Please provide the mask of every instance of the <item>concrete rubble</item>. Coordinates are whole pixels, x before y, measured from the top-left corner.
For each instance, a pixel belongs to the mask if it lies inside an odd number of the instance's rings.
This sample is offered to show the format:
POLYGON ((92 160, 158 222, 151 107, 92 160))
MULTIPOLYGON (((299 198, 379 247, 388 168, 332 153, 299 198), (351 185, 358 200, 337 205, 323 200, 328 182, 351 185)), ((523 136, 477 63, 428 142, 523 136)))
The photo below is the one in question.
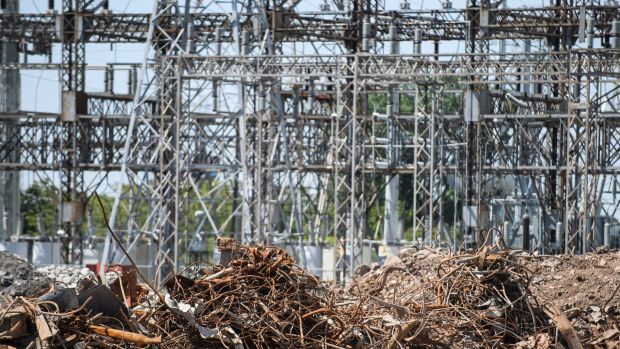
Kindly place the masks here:
POLYGON ((31 294, 19 296, 2 296, 0 303, 0 348, 99 348, 103 347, 202 348, 515 348, 523 349, 546 348, 620 348, 620 297, 617 293, 620 282, 620 254, 614 250, 602 255, 570 256, 539 256, 488 245, 475 252, 465 252, 454 255, 442 250, 410 248, 386 259, 383 267, 376 264, 359 266, 354 279, 345 286, 320 281, 302 268, 283 250, 273 247, 243 245, 229 238, 218 241, 222 256, 222 264, 200 269, 190 275, 177 275, 164 282, 161 288, 156 288, 131 267, 115 271, 116 278, 107 287, 100 283, 96 275, 71 268, 45 269, 56 281, 60 278, 68 282, 51 282, 47 289, 37 289, 31 294))
POLYGON ((21 296, 26 296, 35 293, 40 289, 45 289, 51 281, 45 274, 37 271, 34 266, 30 264, 21 257, 10 253, 0 251, 0 295, 21 296))
POLYGON ((77 266, 67 265, 50 265, 48 266, 40 267, 35 270, 40 273, 46 276, 58 284, 58 287, 62 287, 75 288, 81 280, 95 278, 95 274, 90 269, 77 266))

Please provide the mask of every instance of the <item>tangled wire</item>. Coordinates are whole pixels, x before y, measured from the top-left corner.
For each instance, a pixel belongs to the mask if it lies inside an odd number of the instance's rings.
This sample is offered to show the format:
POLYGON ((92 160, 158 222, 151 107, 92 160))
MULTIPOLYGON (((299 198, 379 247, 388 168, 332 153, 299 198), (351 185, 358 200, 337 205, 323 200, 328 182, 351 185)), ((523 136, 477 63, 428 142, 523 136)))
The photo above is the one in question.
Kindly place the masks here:
MULTIPOLYGON (((359 331, 367 334, 363 339, 366 347, 411 348, 481 348, 526 347, 528 341, 543 341, 535 347, 545 347, 544 342, 550 344, 555 333, 555 326, 544 304, 529 289, 531 272, 508 251, 490 253, 486 247, 474 254, 460 255, 446 259, 437 266, 435 276, 412 284, 402 280, 419 278, 405 273, 399 277, 404 291, 391 298, 380 292, 356 293, 354 297, 363 303, 364 314, 360 316, 360 323, 370 324, 381 331, 359 331)), ((375 290, 380 290, 385 286, 386 273, 393 273, 400 268, 383 268, 381 277, 377 278, 375 290)))
POLYGON ((322 282, 299 266, 284 250, 273 247, 240 245, 229 264, 215 267, 194 278, 177 275, 165 284, 168 293, 147 296, 142 304, 133 308, 130 315, 103 322, 101 316, 75 309, 64 314, 42 310, 41 304, 34 306, 24 299, 10 303, 9 308, 28 305, 26 315, 33 323, 38 316, 56 324, 47 342, 68 347, 79 342, 85 347, 91 347, 89 343, 107 347, 210 348, 460 348, 550 348, 559 343, 571 349, 582 348, 574 330, 562 312, 530 292, 530 272, 514 253, 505 250, 493 251, 485 247, 473 254, 465 254, 444 258, 427 276, 413 275, 406 265, 390 265, 378 270, 376 277, 357 280, 344 291, 322 282))
MULTIPOLYGON (((239 251, 238 258, 232 261, 228 267, 217 267, 207 276, 193 280, 180 276, 168 283, 170 294, 175 301, 191 305, 194 318, 199 325, 211 329, 217 329, 228 336, 237 335, 244 348, 296 348, 318 346, 328 343, 336 343, 345 326, 344 321, 335 312, 333 292, 325 285, 320 283, 318 279, 295 264, 293 259, 283 250, 275 248, 246 246, 239 251)), ((218 338, 204 338, 183 330, 188 324, 172 321, 171 317, 166 317, 167 332, 187 334, 184 339, 194 346, 227 347, 218 338)))

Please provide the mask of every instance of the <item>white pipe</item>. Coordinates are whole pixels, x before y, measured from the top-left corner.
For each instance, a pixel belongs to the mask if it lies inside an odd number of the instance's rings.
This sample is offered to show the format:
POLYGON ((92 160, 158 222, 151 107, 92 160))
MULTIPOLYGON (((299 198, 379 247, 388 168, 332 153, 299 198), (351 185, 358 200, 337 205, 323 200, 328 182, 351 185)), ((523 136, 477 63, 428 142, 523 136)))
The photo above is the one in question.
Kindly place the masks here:
POLYGON ((527 108, 528 107, 528 103, 524 101, 520 100, 511 94, 510 93, 506 93, 505 97, 518 106, 523 108, 527 108))

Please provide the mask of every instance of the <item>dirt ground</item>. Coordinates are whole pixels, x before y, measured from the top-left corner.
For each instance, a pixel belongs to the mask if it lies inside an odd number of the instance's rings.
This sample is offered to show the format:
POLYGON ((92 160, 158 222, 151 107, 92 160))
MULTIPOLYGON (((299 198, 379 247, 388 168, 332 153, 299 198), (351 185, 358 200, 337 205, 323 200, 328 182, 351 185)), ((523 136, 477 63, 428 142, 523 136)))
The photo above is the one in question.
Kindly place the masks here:
MULTIPOLYGON (((620 284, 620 251, 613 251, 603 254, 590 254, 582 256, 568 256, 548 257, 532 259, 528 265, 533 272, 532 289, 541 296, 552 301, 560 307, 571 321, 582 338, 596 338, 606 331, 610 334, 619 329, 618 321, 620 314, 620 295, 617 291, 620 284)), ((613 342, 607 343, 607 347, 619 348, 620 344, 617 333, 613 342)))
POLYGON ((565 310, 573 308, 581 308, 591 306, 601 306, 616 307, 620 306, 620 296, 612 297, 613 292, 620 283, 620 252, 615 251, 605 254, 591 254, 583 256, 559 256, 532 258, 528 266, 535 276, 531 280, 534 288, 558 304, 565 310))

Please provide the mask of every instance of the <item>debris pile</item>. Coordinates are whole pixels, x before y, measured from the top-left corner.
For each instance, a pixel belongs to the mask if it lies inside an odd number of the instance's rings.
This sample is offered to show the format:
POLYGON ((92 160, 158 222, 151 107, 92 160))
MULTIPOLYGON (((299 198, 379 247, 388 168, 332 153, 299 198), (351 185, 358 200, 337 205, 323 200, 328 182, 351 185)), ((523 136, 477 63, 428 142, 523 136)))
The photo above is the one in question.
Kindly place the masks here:
POLYGON ((14 254, 2 251, 0 251, 0 295, 21 296, 31 295, 36 293, 40 290, 46 290, 51 281, 42 273, 37 272, 34 266, 22 258, 14 254))
POLYGON ((0 320, 0 326, 6 326, 8 335, 0 336, 0 343, 16 347, 35 342, 45 342, 46 346, 88 347, 109 346, 138 347, 151 344, 163 348, 177 348, 181 346, 200 348, 295 348, 323 346, 350 347, 347 343, 352 335, 350 331, 345 333, 346 322, 336 313, 335 296, 331 287, 295 264, 293 259, 284 250, 270 247, 251 247, 238 244, 229 264, 201 270, 201 274, 190 278, 178 275, 166 282, 161 290, 155 290, 145 285, 133 284, 139 289, 135 293, 127 287, 131 281, 119 279, 120 291, 100 285, 86 285, 81 290, 67 289, 36 299, 20 297, 3 301, 11 317, 0 320), (10 333, 14 317, 19 315, 24 330, 10 333), (127 299, 122 295, 135 294, 127 299))
MULTIPOLYGON (((381 326, 407 321, 420 316, 418 309, 425 309, 424 326, 415 331, 415 340, 438 327, 458 328, 457 336, 445 338, 446 333, 430 335, 440 346, 450 343, 450 347, 485 348, 489 346, 524 348, 620 348, 620 290, 620 251, 614 251, 604 254, 590 254, 582 256, 539 256, 521 251, 493 250, 486 248, 475 254, 464 254, 453 256, 439 250, 425 248, 420 250, 412 249, 400 251, 399 258, 388 259, 382 268, 370 267, 347 288, 346 292, 351 299, 369 299, 363 309, 368 319, 382 318, 381 326), (516 321, 530 318, 529 322, 521 323, 516 321)), ((413 343, 413 347, 433 347, 427 340, 413 343)))
MULTIPOLYGON (((486 248, 475 254, 449 257, 439 261, 435 268, 423 271, 408 267, 406 263, 389 264, 352 284, 347 291, 353 299, 361 299, 362 303, 357 303, 374 326, 389 331, 387 335, 376 337, 369 335, 366 341, 370 344, 381 342, 380 347, 396 348, 402 345, 418 348, 492 348, 513 346, 523 348, 543 348, 557 342, 555 330, 559 322, 565 320, 548 301, 533 295, 529 287, 531 272, 508 251, 492 253, 486 248)), ((563 343, 571 342, 574 331, 567 327, 563 343)), ((410 257, 406 262, 415 264, 410 257)), ((421 254, 415 254, 412 259, 416 259, 421 254)))
POLYGON ((158 290, 148 283, 137 283, 137 271, 125 268, 108 288, 90 279, 74 288, 55 288, 42 296, 0 298, 0 348, 51 347, 84 348, 98 347, 209 348, 412 348, 618 348, 619 342, 617 302, 612 294, 606 296, 606 304, 580 304, 579 308, 567 309, 565 304, 549 299, 540 285, 556 279, 544 273, 551 257, 541 258, 517 252, 486 247, 474 253, 453 255, 437 250, 405 250, 397 257, 388 258, 383 266, 374 265, 358 269, 358 276, 344 288, 320 281, 302 268, 284 250, 273 247, 241 245, 233 240, 220 240, 218 245, 222 251, 222 264, 171 278, 158 290))
POLYGON ((170 297, 165 300, 170 311, 156 313, 153 318, 173 340, 175 345, 192 345, 196 347, 222 348, 231 346, 237 348, 301 348, 325 343, 338 344, 348 340, 339 335, 344 331, 344 320, 337 315, 334 306, 334 296, 330 288, 315 277, 295 264, 293 259, 284 250, 276 248, 240 246, 230 264, 207 270, 205 275, 194 279, 178 276, 167 283, 170 297), (187 331, 187 327, 193 327, 198 331, 187 331))
POLYGON ((45 275, 58 285, 56 287, 61 287, 74 288, 78 286, 78 283, 84 279, 91 279, 95 278, 95 274, 89 269, 71 265, 48 265, 36 269, 40 274, 45 275))
POLYGON ((536 275, 532 279, 532 288, 534 292, 554 300, 574 326, 580 338, 584 339, 585 343, 594 348, 620 348, 620 293, 618 289, 620 285, 620 251, 612 251, 604 254, 589 254, 581 256, 559 256, 545 257, 525 256, 521 257, 529 262, 525 265, 536 275))

